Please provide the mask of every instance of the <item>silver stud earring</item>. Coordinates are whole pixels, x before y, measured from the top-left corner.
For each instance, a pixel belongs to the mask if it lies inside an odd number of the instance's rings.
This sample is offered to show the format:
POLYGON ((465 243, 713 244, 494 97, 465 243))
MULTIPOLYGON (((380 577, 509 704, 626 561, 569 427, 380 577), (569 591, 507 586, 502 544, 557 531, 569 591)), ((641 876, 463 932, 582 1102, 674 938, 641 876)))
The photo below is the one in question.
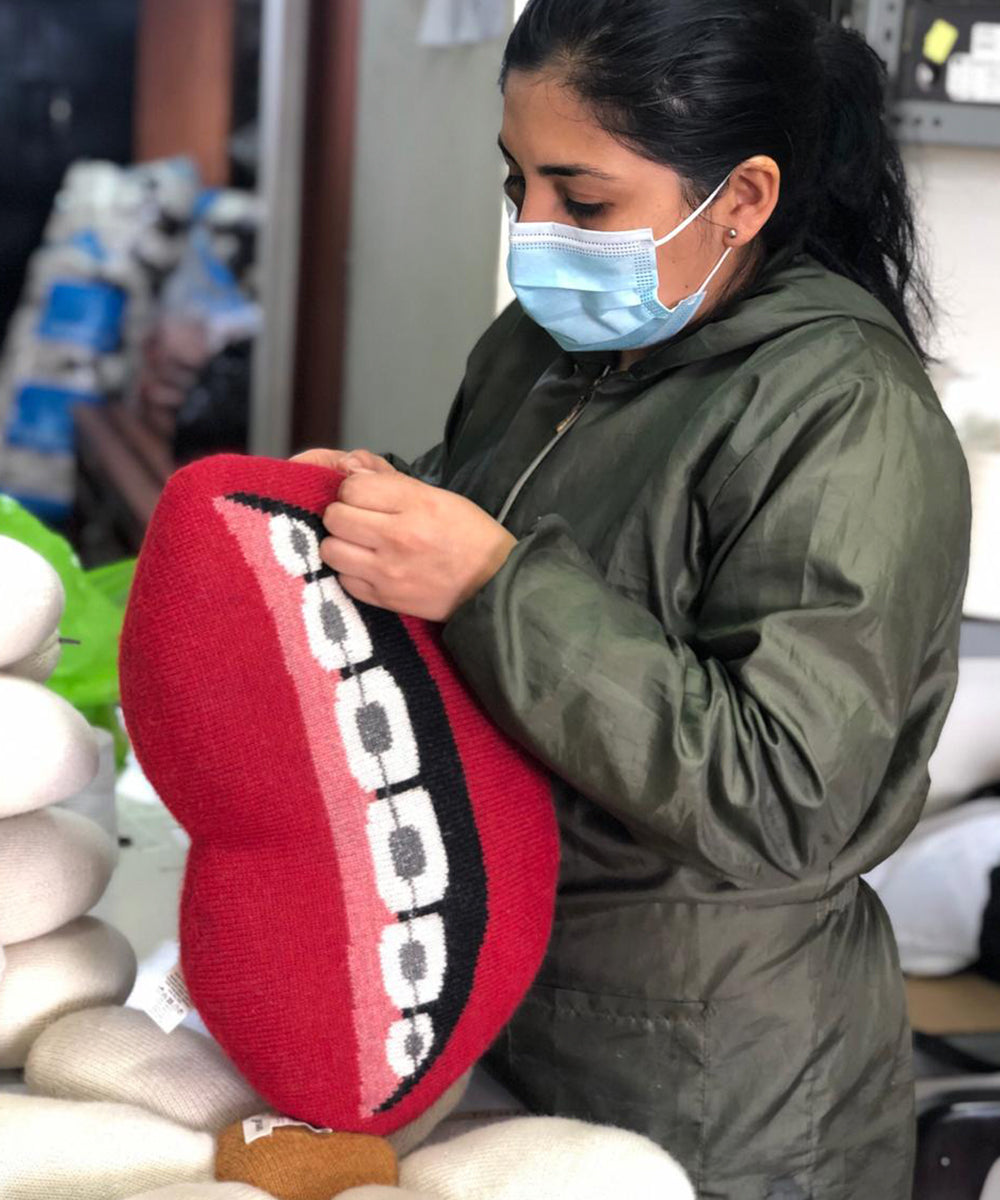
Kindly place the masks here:
POLYGON ((731 228, 728 232, 728 236, 730 239, 734 239, 738 236, 738 232, 735 228, 731 228))

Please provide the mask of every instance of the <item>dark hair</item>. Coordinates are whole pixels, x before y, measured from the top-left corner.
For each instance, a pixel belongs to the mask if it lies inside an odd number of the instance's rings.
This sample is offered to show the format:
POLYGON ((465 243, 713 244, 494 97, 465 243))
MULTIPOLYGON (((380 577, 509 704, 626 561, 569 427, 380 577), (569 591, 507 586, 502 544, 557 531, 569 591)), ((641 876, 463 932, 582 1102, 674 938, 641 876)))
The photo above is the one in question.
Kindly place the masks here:
POLYGON ((692 204, 704 200, 735 165, 759 153, 774 158, 782 173, 780 200, 760 237, 764 247, 750 271, 782 264, 804 250, 830 269, 858 283, 887 307, 926 363, 922 332, 930 325, 933 307, 922 265, 911 200, 902 161, 885 112, 885 67, 861 36, 812 14, 799 0, 530 0, 508 40, 500 84, 512 70, 554 69, 593 110, 605 129, 646 157, 671 167, 685 180, 692 204))

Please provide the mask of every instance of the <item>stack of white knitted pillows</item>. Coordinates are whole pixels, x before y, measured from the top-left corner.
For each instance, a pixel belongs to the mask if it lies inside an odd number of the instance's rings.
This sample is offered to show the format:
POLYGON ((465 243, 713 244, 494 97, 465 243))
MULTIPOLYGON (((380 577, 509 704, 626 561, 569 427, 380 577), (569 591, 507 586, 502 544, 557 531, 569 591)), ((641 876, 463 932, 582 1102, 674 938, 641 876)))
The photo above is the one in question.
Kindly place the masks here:
MULTIPOLYGON (((93 732, 75 710, 43 685, 59 659, 58 625, 65 600, 58 577, 43 559, 22 545, 0 535, 0 946, 0 1068, 24 1068, 29 1095, 0 1093, 0 1197, 15 1200, 272 1200, 268 1194, 240 1182, 215 1182, 216 1134, 230 1123, 267 1109, 213 1041, 187 1028, 166 1035, 142 1012, 120 1006, 135 981, 135 957, 121 933, 85 914, 103 893, 114 867, 117 847, 96 822, 56 806, 89 784, 99 766, 93 732)), ((419 1119, 388 1138, 399 1161, 399 1187, 368 1186, 341 1192, 341 1200, 605 1200, 614 1195, 693 1200, 694 1192, 681 1169, 664 1150, 635 1133, 558 1118, 532 1117, 471 1121, 470 1115, 449 1117, 469 1081, 465 1075, 419 1119)))
POLYGON ((60 659, 58 628, 65 601, 60 579, 48 562, 22 543, 0 535, 0 1069, 23 1067, 33 1040, 59 1015, 98 1004, 122 1003, 132 988, 136 966, 133 951, 120 932, 87 915, 106 889, 116 862, 117 845, 97 823, 57 805, 87 786, 98 770, 98 748, 92 728, 70 704, 43 685, 60 659))

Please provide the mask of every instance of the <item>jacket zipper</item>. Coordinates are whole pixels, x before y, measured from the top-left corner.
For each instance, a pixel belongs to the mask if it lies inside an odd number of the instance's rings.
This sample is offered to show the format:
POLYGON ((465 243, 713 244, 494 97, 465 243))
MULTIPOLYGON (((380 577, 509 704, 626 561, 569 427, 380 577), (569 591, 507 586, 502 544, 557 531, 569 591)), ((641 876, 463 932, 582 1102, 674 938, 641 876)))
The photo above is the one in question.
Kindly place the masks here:
POLYGON ((588 389, 576 402, 570 411, 555 427, 554 435, 546 444, 517 479, 505 500, 496 518, 499 523, 503 524, 511 508, 525 485, 538 467, 555 446, 576 422, 593 397, 600 384, 612 369, 607 364, 598 378, 592 382, 588 389))

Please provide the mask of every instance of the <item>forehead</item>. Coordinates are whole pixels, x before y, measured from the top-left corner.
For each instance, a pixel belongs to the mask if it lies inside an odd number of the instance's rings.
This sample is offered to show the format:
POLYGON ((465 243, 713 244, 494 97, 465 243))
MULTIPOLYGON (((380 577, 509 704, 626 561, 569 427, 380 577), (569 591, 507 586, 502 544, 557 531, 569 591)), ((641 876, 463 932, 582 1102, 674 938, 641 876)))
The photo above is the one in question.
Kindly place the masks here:
POLYGON ((588 105, 553 74, 512 71, 505 81, 501 140, 523 169, 542 164, 574 162, 594 163, 611 174, 623 174, 646 161, 624 146, 603 129, 588 105))

